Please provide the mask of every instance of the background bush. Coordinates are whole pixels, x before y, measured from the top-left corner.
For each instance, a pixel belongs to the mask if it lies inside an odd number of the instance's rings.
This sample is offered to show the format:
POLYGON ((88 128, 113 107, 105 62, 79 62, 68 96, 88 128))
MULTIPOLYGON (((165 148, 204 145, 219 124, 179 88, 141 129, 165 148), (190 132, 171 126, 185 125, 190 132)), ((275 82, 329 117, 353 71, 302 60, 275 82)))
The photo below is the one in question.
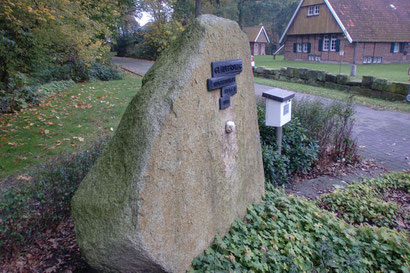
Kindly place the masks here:
POLYGON ((265 175, 265 179, 271 183, 278 184, 287 183, 292 174, 308 172, 311 168, 318 158, 317 156, 320 149, 316 141, 308 137, 308 132, 301 124, 297 118, 292 119, 290 122, 283 127, 282 154, 279 154, 276 140, 275 127, 270 127, 265 125, 265 110, 258 106, 258 119, 260 134, 265 175))
POLYGON ((37 167, 35 170, 19 178, 27 180, 9 188, 0 193, 0 253, 4 254, 12 250, 12 246, 16 246, 20 244, 24 244, 34 238, 36 234, 43 232, 66 217, 70 215, 71 199, 78 187, 80 183, 92 166, 105 145, 106 140, 95 144, 91 149, 74 155, 58 157, 49 162, 37 167))
POLYGON ((50 66, 38 71, 32 78, 28 78, 23 74, 19 74, 19 78, 12 78, 9 87, 14 92, 8 92, 0 89, 0 113, 2 113, 18 111, 25 108, 29 105, 37 105, 42 98, 70 87, 76 82, 92 80, 100 80, 105 81, 122 79, 123 75, 114 65, 106 65, 96 62, 89 66, 82 62, 78 61, 60 66, 50 66))
POLYGON ((353 136, 354 114, 353 99, 343 102, 335 101, 329 102, 316 99, 312 100, 305 99, 303 100, 293 100, 292 113, 294 118, 298 119, 303 127, 307 129, 309 137, 317 140, 321 149, 318 156, 320 163, 325 166, 332 162, 337 162, 354 163, 359 161, 357 141, 353 136))

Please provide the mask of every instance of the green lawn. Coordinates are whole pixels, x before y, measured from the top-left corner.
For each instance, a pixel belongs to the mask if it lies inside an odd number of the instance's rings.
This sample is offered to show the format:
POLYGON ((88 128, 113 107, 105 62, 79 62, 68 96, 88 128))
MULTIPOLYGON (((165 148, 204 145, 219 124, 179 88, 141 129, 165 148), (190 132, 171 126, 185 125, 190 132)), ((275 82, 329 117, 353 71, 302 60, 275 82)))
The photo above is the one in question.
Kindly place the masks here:
MULTIPOLYGON (((272 56, 255 56, 255 66, 265 66, 271 68, 279 69, 283 67, 308 68, 309 69, 323 70, 330 73, 339 74, 339 73, 350 74, 350 65, 329 64, 310 62, 288 61, 284 60, 283 56, 277 56, 274 61, 272 56)), ((408 74, 408 69, 410 68, 410 64, 381 64, 377 65, 357 65, 357 79, 361 79, 362 75, 371 75, 375 76, 379 78, 385 78, 394 81, 408 82, 410 78, 408 74)))
POLYGON ((131 99, 138 91, 141 85, 141 78, 127 76, 122 80, 103 82, 93 82, 78 84, 69 89, 54 95, 46 100, 38 107, 28 109, 16 114, 2 114, 0 121, 0 179, 12 175, 25 168, 33 166, 54 155, 64 152, 75 152, 84 149, 97 139, 113 134, 127 105, 131 99))

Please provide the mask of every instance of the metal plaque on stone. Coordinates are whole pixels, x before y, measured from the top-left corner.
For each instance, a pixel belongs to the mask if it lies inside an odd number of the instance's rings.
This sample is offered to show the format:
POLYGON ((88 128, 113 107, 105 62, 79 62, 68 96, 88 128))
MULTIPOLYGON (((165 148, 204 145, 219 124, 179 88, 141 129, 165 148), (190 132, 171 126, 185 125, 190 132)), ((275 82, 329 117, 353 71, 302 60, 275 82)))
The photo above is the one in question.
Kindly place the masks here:
POLYGON ((211 65, 212 73, 212 77, 207 80, 208 91, 212 91, 217 89, 221 89, 221 97, 219 100, 219 109, 222 110, 228 108, 230 105, 230 98, 237 93, 236 75, 242 72, 242 59, 237 59, 235 60, 229 60, 212 62, 211 65))

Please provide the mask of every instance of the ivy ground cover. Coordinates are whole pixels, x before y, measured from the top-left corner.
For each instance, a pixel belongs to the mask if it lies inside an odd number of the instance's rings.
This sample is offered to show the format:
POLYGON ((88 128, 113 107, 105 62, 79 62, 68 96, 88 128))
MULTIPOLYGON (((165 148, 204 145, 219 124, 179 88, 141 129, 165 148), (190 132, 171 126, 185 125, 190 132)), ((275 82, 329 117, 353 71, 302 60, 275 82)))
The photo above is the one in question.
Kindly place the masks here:
MULTIPOLYGON (((286 195, 283 190, 274 188, 268 184, 264 202, 250 206, 244 220, 236 220, 228 233, 224 238, 216 237, 214 244, 198 257, 194 259, 192 272, 363 272, 409 272, 410 264, 410 246, 408 233, 384 227, 377 227, 366 224, 355 226, 347 223, 334 214, 320 208, 313 202, 297 197, 286 195)), ((400 188, 408 188, 410 182, 408 174, 390 174, 390 182, 386 184, 384 176, 377 180, 367 181, 368 185, 375 184, 374 188, 385 189, 395 184, 400 188)), ((352 199, 346 198, 346 206, 356 206, 352 199)))
POLYGON ((356 226, 366 224, 382 227, 387 227, 410 232, 410 209, 409 205, 410 197, 410 173, 398 173, 394 172, 389 174, 384 174, 376 179, 369 179, 362 182, 349 185, 345 190, 337 190, 329 194, 323 195, 315 202, 320 207, 335 213, 340 218, 356 226))

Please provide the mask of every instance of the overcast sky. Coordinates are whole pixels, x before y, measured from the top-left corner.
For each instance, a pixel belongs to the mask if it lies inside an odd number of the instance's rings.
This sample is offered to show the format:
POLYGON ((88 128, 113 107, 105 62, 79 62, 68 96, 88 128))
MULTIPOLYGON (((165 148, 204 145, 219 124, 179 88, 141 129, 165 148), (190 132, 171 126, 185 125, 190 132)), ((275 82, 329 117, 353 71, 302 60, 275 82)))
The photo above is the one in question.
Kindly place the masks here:
POLYGON ((152 18, 148 13, 144 12, 142 12, 142 18, 140 19, 136 18, 136 19, 140 26, 142 26, 149 22, 149 20, 153 19, 152 18))

